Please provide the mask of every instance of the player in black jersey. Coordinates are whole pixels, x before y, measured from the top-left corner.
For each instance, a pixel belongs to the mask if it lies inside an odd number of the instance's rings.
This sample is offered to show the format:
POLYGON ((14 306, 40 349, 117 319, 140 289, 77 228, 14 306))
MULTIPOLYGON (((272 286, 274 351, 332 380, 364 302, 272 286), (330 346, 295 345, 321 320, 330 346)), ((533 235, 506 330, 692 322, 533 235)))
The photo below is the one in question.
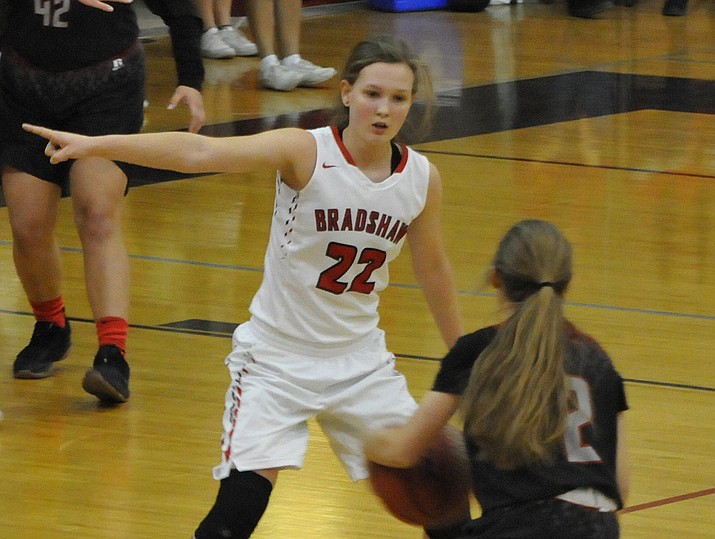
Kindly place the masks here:
POLYGON ((395 467, 410 467, 424 453, 453 414, 461 407, 473 478, 473 490, 483 515, 438 537, 465 538, 547 538, 610 539, 619 537, 619 527, 615 512, 622 507, 629 488, 622 415, 627 406, 622 379, 600 345, 570 324, 563 315, 564 294, 571 279, 571 246, 556 227, 542 220, 525 220, 514 225, 502 239, 492 263, 491 282, 508 317, 501 324, 476 331, 461 338, 443 360, 431 391, 426 394, 413 418, 404 426, 371 433, 366 442, 366 455, 376 462, 395 467))
MULTIPOLYGON (((128 1, 70 0, 2 0, 8 22, 0 40, 0 161, 3 189, 13 236, 13 253, 16 269, 33 310, 36 321, 31 341, 18 355, 12 367, 15 378, 43 378, 51 374, 54 362, 64 359, 70 347, 70 329, 61 292, 61 270, 59 248, 54 233, 62 190, 71 194, 77 228, 83 249, 86 286, 91 309, 96 322, 99 347, 94 363, 83 379, 83 388, 106 403, 125 402, 129 396, 129 367, 125 358, 129 303, 129 263, 121 232, 122 205, 129 181, 122 165, 100 158, 74 160, 59 167, 48 165, 43 143, 22 130, 22 122, 37 122, 87 134, 138 133, 143 122, 145 66, 136 15, 128 1)), ((198 131, 205 120, 202 99, 203 66, 200 50, 201 22, 191 0, 145 0, 147 6, 165 21, 171 34, 179 83, 168 108, 185 102, 191 114, 190 131, 198 131)))

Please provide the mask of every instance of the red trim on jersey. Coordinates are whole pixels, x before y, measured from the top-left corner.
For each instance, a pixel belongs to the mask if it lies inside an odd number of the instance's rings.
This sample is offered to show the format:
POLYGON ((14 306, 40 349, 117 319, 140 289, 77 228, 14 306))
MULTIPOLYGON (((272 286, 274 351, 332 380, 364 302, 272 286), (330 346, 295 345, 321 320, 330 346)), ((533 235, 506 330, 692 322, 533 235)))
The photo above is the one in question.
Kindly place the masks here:
MULTIPOLYGON (((348 163, 353 166, 357 166, 354 161, 350 153, 344 144, 338 127, 333 125, 331 129, 336 142, 342 154, 348 163)), ((398 144, 401 150, 401 159, 399 164, 392 173, 399 173, 403 171, 406 166, 408 158, 408 147, 403 144, 398 144)))
POLYGON ((403 144, 397 144, 401 148, 402 158, 399 164, 396 168, 393 173, 399 173, 403 171, 407 163, 408 155, 408 147, 403 144))
POLYGON ((357 166, 354 161, 348 150, 345 146, 341 137, 339 130, 337 126, 331 126, 331 129, 336 142, 341 152, 348 163, 353 166, 357 166))

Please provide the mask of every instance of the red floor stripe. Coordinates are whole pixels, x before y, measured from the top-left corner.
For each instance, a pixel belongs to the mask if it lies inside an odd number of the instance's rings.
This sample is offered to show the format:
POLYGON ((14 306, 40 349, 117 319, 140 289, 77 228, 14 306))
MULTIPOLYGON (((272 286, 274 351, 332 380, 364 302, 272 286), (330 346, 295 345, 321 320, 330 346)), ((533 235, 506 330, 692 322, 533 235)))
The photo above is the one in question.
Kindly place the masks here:
POLYGON ((687 500, 704 496, 715 494, 715 488, 710 488, 704 490, 687 494, 672 497, 628 507, 625 508, 620 511, 621 514, 633 512, 669 504, 687 500))

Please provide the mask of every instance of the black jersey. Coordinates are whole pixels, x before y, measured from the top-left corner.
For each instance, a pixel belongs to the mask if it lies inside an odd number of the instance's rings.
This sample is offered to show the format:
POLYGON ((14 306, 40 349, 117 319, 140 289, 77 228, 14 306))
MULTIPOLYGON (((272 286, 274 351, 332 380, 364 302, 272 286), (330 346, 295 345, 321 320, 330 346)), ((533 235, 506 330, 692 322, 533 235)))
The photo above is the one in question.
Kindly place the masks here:
MULTIPOLYGON (((0 0, 6 4, 7 14, 7 28, 2 39, 2 48, 11 48, 33 66, 49 72, 59 72, 84 68, 121 55, 126 50, 138 39, 139 33, 136 14, 131 4, 113 4, 114 12, 107 12, 85 5, 75 0, 0 0)), ((190 0, 145 0, 147 7, 162 18, 169 27, 177 66, 179 84, 201 89, 204 72, 199 46, 202 24, 190 0)))
MULTIPOLYGON (((615 470, 618 414, 628 408, 622 378, 615 369, 609 357, 598 343, 567 323, 568 342, 566 368, 580 408, 570 413, 563 454, 550 465, 531 466, 514 470, 498 469, 478 457, 479 449, 467 438, 467 442, 472 468, 475 495, 485 513, 492 509, 533 500, 551 498, 578 488, 594 488, 615 501, 620 509, 623 504, 617 485, 615 470)), ((432 388, 435 391, 461 395, 466 388, 473 364, 481 353, 497 333, 497 326, 491 326, 462 337, 444 358, 432 388)))

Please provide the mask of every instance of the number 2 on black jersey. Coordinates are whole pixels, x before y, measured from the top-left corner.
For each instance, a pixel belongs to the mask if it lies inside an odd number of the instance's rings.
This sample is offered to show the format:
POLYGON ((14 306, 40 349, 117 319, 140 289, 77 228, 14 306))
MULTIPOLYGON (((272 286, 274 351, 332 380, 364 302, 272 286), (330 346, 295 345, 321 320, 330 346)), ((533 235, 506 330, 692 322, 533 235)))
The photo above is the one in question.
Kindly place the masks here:
POLYGON ((576 399, 577 408, 570 411, 567 421, 567 428, 564 437, 567 457, 570 462, 587 463, 596 463, 601 462, 601 458, 593 447, 584 441, 583 429, 592 423, 593 417, 593 413, 591 397, 591 391, 588 382, 582 378, 574 376, 568 376, 571 388, 575 395, 576 399))
POLYGON ((369 280, 373 272, 379 268, 385 263, 386 257, 385 251, 372 248, 365 248, 358 254, 358 250, 355 246, 334 242, 330 242, 326 250, 326 256, 338 261, 321 273, 316 286, 318 288, 337 295, 347 291, 368 294, 373 291, 375 283, 369 280), (340 280, 355 263, 365 265, 363 269, 349 284, 340 280))
POLYGON ((35 0, 35 14, 43 16, 43 25, 58 28, 65 28, 69 25, 67 22, 62 20, 62 16, 70 9, 70 0, 35 0))

